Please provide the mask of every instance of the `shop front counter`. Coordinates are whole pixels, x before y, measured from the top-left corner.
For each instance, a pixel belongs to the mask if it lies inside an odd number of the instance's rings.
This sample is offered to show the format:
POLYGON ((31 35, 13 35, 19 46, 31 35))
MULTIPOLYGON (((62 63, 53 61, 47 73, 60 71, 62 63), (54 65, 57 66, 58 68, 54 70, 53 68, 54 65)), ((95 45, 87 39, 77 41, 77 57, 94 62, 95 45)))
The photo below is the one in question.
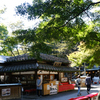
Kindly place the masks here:
POLYGON ((51 81, 48 83, 43 84, 43 95, 51 95, 59 93, 58 92, 59 81, 51 81))
POLYGON ((59 92, 67 91, 70 90, 74 90, 75 84, 70 84, 67 82, 65 83, 60 83, 59 86, 59 92))
POLYGON ((21 98, 21 83, 16 83, 12 84, 0 84, 0 99, 3 100, 9 100, 14 99, 21 98))
POLYGON ((56 93, 66 91, 70 90, 74 90, 75 84, 69 84, 68 82, 60 83, 58 82, 60 81, 51 81, 48 83, 43 84, 43 95, 49 95, 58 94, 56 93))

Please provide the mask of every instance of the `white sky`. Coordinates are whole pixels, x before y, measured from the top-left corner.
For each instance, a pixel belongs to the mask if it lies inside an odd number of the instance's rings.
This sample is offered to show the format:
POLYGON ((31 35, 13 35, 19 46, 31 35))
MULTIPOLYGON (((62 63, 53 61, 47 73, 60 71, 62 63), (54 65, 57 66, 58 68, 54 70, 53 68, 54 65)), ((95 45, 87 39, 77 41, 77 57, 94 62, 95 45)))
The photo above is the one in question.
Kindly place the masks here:
POLYGON ((11 30, 9 28, 9 24, 12 23, 16 23, 18 21, 23 21, 25 26, 23 27, 25 28, 32 27, 30 28, 34 27, 34 24, 36 27, 36 23, 40 21, 38 20, 31 21, 33 20, 30 21, 26 19, 22 19, 24 18, 22 17, 17 16, 14 9, 15 9, 15 7, 25 2, 27 2, 31 4, 32 4, 32 1, 34 0, 0 0, 0 8, 1 10, 4 6, 5 5, 7 9, 5 13, 2 15, 0 17, 3 17, 4 20, 0 20, 0 23, 2 23, 6 26, 7 26, 9 32, 11 32, 11 30))

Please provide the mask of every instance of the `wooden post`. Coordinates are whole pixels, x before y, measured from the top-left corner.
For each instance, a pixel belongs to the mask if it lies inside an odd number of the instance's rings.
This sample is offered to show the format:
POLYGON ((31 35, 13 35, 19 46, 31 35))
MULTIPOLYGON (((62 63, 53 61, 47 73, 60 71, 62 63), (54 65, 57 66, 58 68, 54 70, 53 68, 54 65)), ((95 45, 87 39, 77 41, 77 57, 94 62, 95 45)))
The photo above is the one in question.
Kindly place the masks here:
MULTIPOLYGON (((39 70, 35 70, 35 86, 36 86, 37 75, 37 71, 39 70)), ((35 88, 36 88, 37 87, 35 87, 35 88)))
POLYGON ((82 66, 79 66, 79 75, 81 74, 80 71, 80 67, 82 66))
POLYGON ((51 81, 50 78, 50 70, 49 73, 49 81, 51 81))
POLYGON ((18 82, 21 82, 22 81, 21 76, 21 72, 19 72, 19 77, 20 75, 18 82))
POLYGON ((86 67, 84 62, 84 76, 86 76, 86 67))
POLYGON ((59 79, 59 71, 58 73, 58 81, 59 79))
POLYGON ((7 83, 12 83, 12 73, 7 73, 8 76, 7 83))
POLYGON ((72 78, 72 71, 70 74, 70 81, 72 78))
POLYGON ((99 79, 100 77, 100 68, 99 70, 99 79))
POLYGON ((4 84, 6 80, 6 73, 4 73, 4 84))

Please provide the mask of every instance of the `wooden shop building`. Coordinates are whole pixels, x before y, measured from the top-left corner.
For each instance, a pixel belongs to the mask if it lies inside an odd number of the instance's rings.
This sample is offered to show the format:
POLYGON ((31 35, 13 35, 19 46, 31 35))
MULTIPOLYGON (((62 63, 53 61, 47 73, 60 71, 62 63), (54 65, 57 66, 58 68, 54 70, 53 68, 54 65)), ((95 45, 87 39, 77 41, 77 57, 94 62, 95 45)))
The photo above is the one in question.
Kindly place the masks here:
POLYGON ((70 80, 71 80, 72 74, 73 73, 78 71, 78 70, 71 67, 70 68, 70 64, 71 62, 63 58, 56 57, 54 56, 41 53, 40 52, 40 56, 41 60, 37 60, 37 59, 31 57, 27 54, 22 55, 8 58, 7 59, 2 65, 3 66, 0 70, 1 78, 1 84, 7 84, 20 83, 22 84, 22 88, 23 92, 29 93, 32 92, 36 93, 36 83, 37 75, 41 75, 41 78, 43 82, 43 95, 50 95, 55 94, 59 92, 71 90, 75 89, 74 88, 74 84, 72 84, 70 80), (65 77, 65 73, 69 74, 68 75, 68 77, 65 77))

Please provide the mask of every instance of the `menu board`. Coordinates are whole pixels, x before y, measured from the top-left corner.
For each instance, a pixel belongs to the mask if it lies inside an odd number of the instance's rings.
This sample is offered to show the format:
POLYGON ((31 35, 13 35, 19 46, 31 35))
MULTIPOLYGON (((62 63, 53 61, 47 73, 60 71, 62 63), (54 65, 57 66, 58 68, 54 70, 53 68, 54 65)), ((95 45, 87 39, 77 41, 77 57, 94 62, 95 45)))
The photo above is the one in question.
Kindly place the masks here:
POLYGON ((68 81, 67 77, 63 77, 62 79, 61 77, 61 82, 67 82, 68 81))
POLYGON ((9 88, 5 88, 7 89, 2 89, 2 96, 9 96, 11 93, 11 89, 9 88))
POLYGON ((57 94, 57 85, 52 85, 54 86, 50 86, 50 95, 57 94))

